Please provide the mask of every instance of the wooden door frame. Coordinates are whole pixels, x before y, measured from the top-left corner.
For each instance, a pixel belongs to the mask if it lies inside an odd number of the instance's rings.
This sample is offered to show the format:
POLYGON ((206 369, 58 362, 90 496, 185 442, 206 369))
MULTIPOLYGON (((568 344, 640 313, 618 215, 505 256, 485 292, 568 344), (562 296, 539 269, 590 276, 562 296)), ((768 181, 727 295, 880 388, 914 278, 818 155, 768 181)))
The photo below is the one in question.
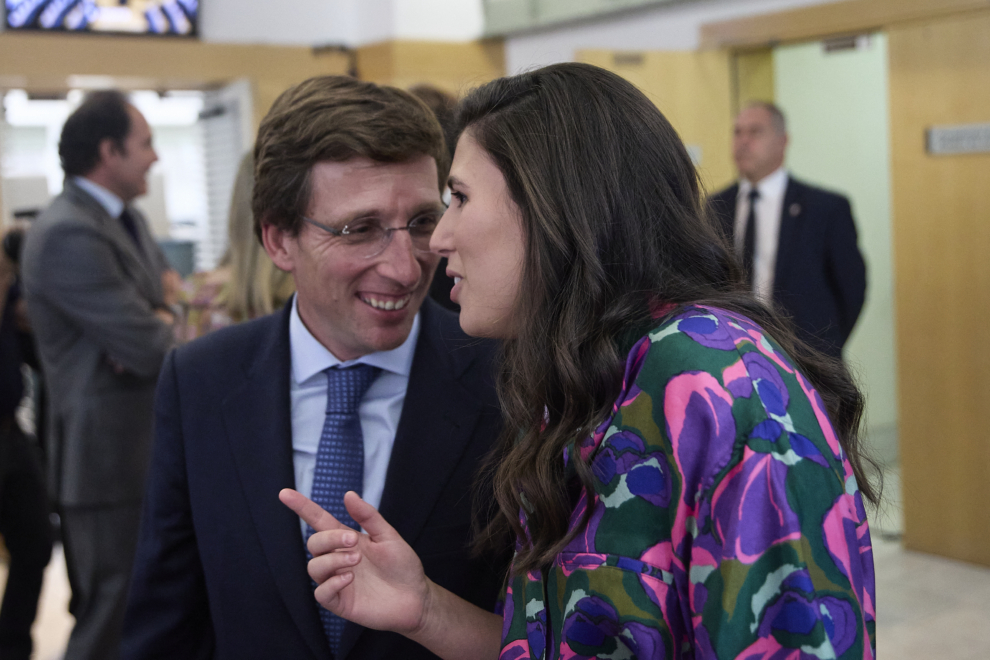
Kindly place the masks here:
POLYGON ((704 24, 700 29, 701 48, 724 48, 741 49, 820 39, 824 37, 881 30, 899 23, 930 20, 956 14, 990 9, 990 0, 844 0, 790 10, 704 24))

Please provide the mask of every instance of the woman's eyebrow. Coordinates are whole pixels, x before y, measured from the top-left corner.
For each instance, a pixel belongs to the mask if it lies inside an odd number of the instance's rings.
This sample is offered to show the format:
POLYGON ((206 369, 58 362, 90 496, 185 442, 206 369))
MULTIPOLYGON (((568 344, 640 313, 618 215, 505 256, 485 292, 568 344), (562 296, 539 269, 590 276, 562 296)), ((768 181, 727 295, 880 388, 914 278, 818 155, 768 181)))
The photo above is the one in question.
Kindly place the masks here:
POLYGON ((465 188, 466 186, 464 182, 455 176, 449 176, 447 182, 447 187, 456 187, 465 188))

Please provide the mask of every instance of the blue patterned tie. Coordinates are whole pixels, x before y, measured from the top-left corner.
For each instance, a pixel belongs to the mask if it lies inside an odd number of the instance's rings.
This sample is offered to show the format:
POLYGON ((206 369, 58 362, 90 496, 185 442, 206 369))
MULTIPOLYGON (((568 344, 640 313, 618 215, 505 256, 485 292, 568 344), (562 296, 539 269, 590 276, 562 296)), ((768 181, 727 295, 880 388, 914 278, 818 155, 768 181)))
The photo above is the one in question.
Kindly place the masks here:
MULTIPOLYGON (((326 416, 317 453, 311 499, 330 513, 341 523, 355 529, 360 528, 347 512, 343 502, 344 494, 351 489, 361 495, 363 488, 364 453, 362 430, 358 411, 361 400, 380 370, 364 363, 350 368, 330 368, 326 370, 328 381, 326 416)), ((318 607, 328 641, 336 658, 341 637, 345 621, 324 608, 318 607)), ((307 526, 306 541, 314 532, 313 527, 307 526)))

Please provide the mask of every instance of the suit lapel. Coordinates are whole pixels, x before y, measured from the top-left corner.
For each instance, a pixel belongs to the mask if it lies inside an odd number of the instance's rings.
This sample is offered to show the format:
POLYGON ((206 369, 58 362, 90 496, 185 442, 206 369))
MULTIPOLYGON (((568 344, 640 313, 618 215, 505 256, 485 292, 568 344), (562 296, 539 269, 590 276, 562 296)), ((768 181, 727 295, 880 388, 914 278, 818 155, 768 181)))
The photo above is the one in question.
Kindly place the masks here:
POLYGON ((738 202, 737 200, 739 189, 738 182, 724 191, 716 195, 713 199, 714 205, 714 211, 719 222, 721 229, 726 237, 735 245, 734 239, 736 212, 738 202))
POLYGON ((774 290, 779 290, 782 283, 786 281, 786 275, 789 271, 791 259, 795 251, 792 246, 797 239, 800 227, 800 223, 804 212, 800 186, 789 176, 781 211, 781 218, 776 262, 774 270, 774 290))
MULTIPOLYGON (((422 306, 422 323, 402 412, 392 451, 379 511, 410 545, 415 544, 428 518, 469 442, 481 410, 480 404, 457 382, 471 362, 466 360, 459 364, 453 359, 452 346, 445 345, 445 337, 453 338, 460 334, 459 328, 450 328, 429 299, 422 306)), ((346 656, 364 629, 352 623, 347 623, 341 641, 342 658, 346 656)))
POLYGON ((221 405, 223 421, 234 462, 257 533, 274 580, 286 606, 316 658, 328 657, 330 653, 322 628, 307 572, 305 552, 298 518, 278 500, 277 495, 282 488, 295 486, 291 434, 290 369, 291 357, 289 348, 288 325, 291 302, 280 314, 269 318, 271 324, 253 358, 244 365, 245 380, 225 398, 221 405))
MULTIPOLYGON (((90 210, 97 230, 107 238, 122 257, 123 265, 143 294, 150 300, 155 301, 161 299, 159 275, 154 271, 152 260, 140 251, 126 231, 118 218, 112 218, 101 204, 88 193, 70 179, 65 182, 66 191, 72 196, 75 202, 83 205, 90 210)), ((143 216, 134 209, 130 209, 136 220, 141 241, 146 242, 154 239, 143 227, 143 216)))
POLYGON ((145 216, 140 211, 133 207, 127 207, 135 221, 141 245, 140 251, 124 230, 121 222, 117 221, 118 229, 125 232, 125 236, 132 249, 132 254, 136 255, 144 271, 148 274, 155 298, 162 298, 161 269, 169 267, 167 263, 162 263, 159 259, 159 250, 157 246, 157 241, 145 216))
POLYGON ((123 254, 127 262, 127 266, 135 276, 136 281, 149 299, 156 300, 161 298, 161 288, 160 277, 150 256, 150 251, 153 247, 148 243, 155 240, 148 232, 142 215, 133 208, 127 207, 136 223, 139 239, 142 243, 142 248, 138 247, 127 232, 119 218, 109 218, 104 228, 117 247, 123 254))

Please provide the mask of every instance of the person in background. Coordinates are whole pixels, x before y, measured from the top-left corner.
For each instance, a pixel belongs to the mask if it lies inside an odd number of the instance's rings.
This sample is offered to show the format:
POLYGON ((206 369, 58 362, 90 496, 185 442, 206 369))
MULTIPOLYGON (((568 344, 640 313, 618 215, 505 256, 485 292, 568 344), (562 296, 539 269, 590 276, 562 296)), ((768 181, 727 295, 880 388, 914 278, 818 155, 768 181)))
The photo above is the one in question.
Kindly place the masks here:
POLYGON ((241 161, 235 180, 229 213, 228 230, 228 249, 216 270, 191 275, 184 284, 179 301, 184 311, 182 323, 177 328, 177 337, 180 342, 187 342, 216 329, 262 316, 281 308, 291 297, 295 289, 292 275, 276 268, 254 235, 254 225, 251 203, 253 190, 254 164, 252 155, 247 153, 241 161))
POLYGON ((462 328, 470 335, 500 338, 504 359, 499 386, 506 428, 492 467, 501 514, 480 538, 498 543, 514 536, 516 549, 501 617, 466 603, 425 577, 416 554, 374 508, 354 493, 344 495, 347 512, 367 533, 347 528, 319 506, 290 489, 279 497, 319 532, 308 540, 317 600, 352 622, 405 634, 444 658, 519 660, 523 658, 785 658, 806 654, 850 660, 875 657, 874 563, 863 499, 877 501, 857 441, 862 399, 842 362, 817 353, 794 337, 788 325, 746 291, 731 249, 704 209, 697 173, 677 134, 651 101, 627 80, 591 65, 567 63, 493 81, 470 94, 461 105, 459 143, 448 180, 453 200, 434 233, 430 247, 448 258, 462 328))
MULTIPOLYGON (((122 649, 123 660, 159 658, 263 658, 377 660, 435 658, 426 649, 398 635, 362 628, 318 607, 306 568, 305 540, 313 531, 277 501, 280 489, 293 486, 330 506, 349 489, 359 490, 394 519, 400 535, 421 554, 427 574, 477 607, 493 610, 509 557, 470 554, 472 483, 502 426, 492 379, 493 344, 464 336, 455 316, 426 297, 438 258, 429 251, 429 239, 444 208, 440 197, 449 163, 440 127, 427 107, 406 91, 341 76, 323 76, 304 81, 281 94, 261 124, 256 143, 253 206, 256 233, 276 266, 294 276, 297 292, 281 312, 212 332, 169 353, 158 388, 154 453, 122 649)), ((491 502, 491 487, 480 491, 481 502, 491 502)))
POLYGON ((29 660, 32 650, 31 628, 36 616, 44 572, 52 551, 52 530, 49 520, 50 509, 38 448, 23 432, 15 415, 24 395, 24 383, 21 366, 25 363, 34 365, 34 353, 17 271, 21 233, 13 229, 5 235, 0 260, 0 386, 0 532, 10 556, 9 569, 0 612, 0 658, 7 660, 29 660))
POLYGON ((756 102, 743 109, 735 120, 733 154, 740 176, 739 182, 713 195, 709 200, 711 207, 727 236, 731 236, 754 295, 766 304, 777 305, 782 313, 791 316, 801 338, 823 352, 841 359, 843 346, 850 336, 864 304, 866 291, 866 266, 857 245, 857 234, 848 198, 796 180, 783 168, 788 140, 785 117, 779 108, 771 103, 756 102))
POLYGON ((139 111, 118 91, 92 92, 64 123, 58 151, 66 178, 63 190, 28 230, 22 256, 22 276, 29 317, 35 334, 49 397, 49 424, 47 430, 49 483, 59 516, 72 598, 69 608, 76 620, 66 650, 65 660, 113 660, 117 655, 151 446, 154 388, 165 355, 174 342, 175 305, 181 277, 170 269, 143 216, 129 203, 147 191, 146 173, 157 159, 150 127, 139 111))
MULTIPOLYGON (((457 137, 456 125, 457 98, 434 86, 426 84, 421 84, 410 88, 410 92, 425 103, 432 110, 443 130, 445 143, 452 160, 457 137)), ((451 300, 450 293, 454 284, 452 279, 446 274, 447 262, 446 258, 441 258, 432 282, 429 293, 429 297, 444 307, 455 312, 459 312, 459 306, 451 300)))

